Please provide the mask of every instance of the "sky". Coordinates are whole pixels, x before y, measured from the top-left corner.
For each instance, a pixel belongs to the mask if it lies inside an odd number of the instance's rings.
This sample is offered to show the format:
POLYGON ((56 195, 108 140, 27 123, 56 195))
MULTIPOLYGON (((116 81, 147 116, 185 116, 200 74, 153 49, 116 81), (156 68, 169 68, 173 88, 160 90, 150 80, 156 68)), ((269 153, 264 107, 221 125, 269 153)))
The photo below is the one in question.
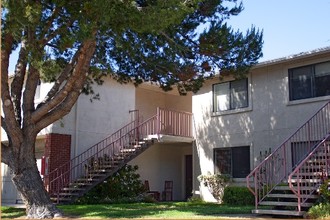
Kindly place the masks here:
MULTIPOLYGON (((243 0, 244 10, 237 16, 232 16, 228 22, 236 31, 238 29, 244 33, 253 25, 263 31, 263 57, 259 60, 260 62, 284 57, 328 46, 330 46, 330 0, 243 0)), ((10 62, 9 72, 14 72, 14 63, 10 62)))
POLYGON ((263 57, 258 61, 265 61, 284 57, 302 52, 305 52, 323 47, 330 46, 330 0, 243 0, 244 10, 238 16, 232 17, 228 22, 234 29, 238 29, 244 33, 253 25, 263 31, 263 57))

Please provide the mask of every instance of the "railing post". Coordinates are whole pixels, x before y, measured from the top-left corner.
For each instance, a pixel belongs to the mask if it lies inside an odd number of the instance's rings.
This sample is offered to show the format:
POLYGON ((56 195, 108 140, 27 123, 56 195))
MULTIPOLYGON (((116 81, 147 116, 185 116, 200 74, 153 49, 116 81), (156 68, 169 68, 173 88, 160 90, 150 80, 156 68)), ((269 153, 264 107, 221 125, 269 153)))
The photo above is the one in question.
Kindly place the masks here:
POLYGON ((299 170, 298 169, 297 176, 297 186, 298 196, 297 194, 298 198, 298 210, 300 213, 301 209, 301 197, 300 190, 301 192, 300 188, 301 184, 301 179, 299 170))
POLYGON ((136 136, 137 145, 140 139, 139 128, 140 123, 139 120, 140 115, 139 117, 139 112, 137 109, 137 113, 136 126, 135 124, 136 130, 136 134, 137 138, 136 136))
POLYGON ((157 111, 156 115, 157 113, 156 118, 156 132, 159 139, 160 131, 160 109, 161 108, 157 107, 157 111))
POLYGON ((309 151, 311 151, 311 125, 309 125, 313 123, 309 123, 312 121, 308 121, 307 124, 308 138, 307 142, 309 147, 309 151))
POLYGON ((255 172, 254 176, 255 190, 255 209, 258 209, 258 196, 259 192, 258 183, 257 174, 259 173, 255 172))
POLYGON ((329 167, 328 169, 329 165, 328 163, 329 157, 328 159, 329 155, 329 150, 327 146, 326 142, 324 142, 323 146, 324 144, 325 156, 325 164, 326 162, 325 171, 325 178, 328 179, 328 171, 329 167))
POLYGON ((287 178, 288 177, 287 168, 287 163, 286 148, 286 144, 285 142, 283 149, 283 161, 284 165, 283 163, 284 169, 284 177, 287 178))

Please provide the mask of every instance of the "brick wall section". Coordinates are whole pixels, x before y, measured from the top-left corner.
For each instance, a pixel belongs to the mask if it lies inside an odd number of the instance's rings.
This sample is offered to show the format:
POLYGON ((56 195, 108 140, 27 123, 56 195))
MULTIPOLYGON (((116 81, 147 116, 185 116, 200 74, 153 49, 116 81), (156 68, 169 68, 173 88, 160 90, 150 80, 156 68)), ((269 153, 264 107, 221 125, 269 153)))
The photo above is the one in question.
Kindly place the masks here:
MULTIPOLYGON (((67 163, 70 159, 71 145, 71 135, 59 134, 55 133, 51 133, 46 135, 45 150, 45 157, 49 157, 48 164, 48 173, 49 173, 60 166, 67 163)), ((61 182, 56 182, 58 181, 52 182, 57 177, 55 172, 53 175, 45 176, 44 181, 44 185, 46 189, 51 195, 55 192, 59 192, 60 189, 70 182, 70 174, 68 171, 65 175, 60 178, 61 182)), ((68 165, 65 169, 69 169, 70 165, 66 164, 68 165)))
POLYGON ((70 160, 71 144, 71 135, 52 133, 46 135, 45 152, 45 157, 49 157, 48 166, 48 172, 50 172, 55 169, 61 165, 62 165, 70 160))

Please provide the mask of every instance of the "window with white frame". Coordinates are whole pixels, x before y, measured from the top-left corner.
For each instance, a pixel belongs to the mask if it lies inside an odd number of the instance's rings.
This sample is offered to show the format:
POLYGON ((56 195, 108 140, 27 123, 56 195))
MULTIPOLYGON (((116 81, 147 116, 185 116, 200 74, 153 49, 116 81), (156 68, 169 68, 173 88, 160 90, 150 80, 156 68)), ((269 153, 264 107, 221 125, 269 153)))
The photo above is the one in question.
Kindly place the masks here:
POLYGON ((330 62, 325 62, 301 67, 289 69, 289 88, 290 93, 289 95, 290 101, 297 100, 305 99, 324 96, 330 95, 330 62))
POLYGON ((248 78, 222 83, 216 84, 213 85, 213 112, 219 112, 228 110, 232 110, 242 108, 248 107, 248 78))
POLYGON ((214 157, 215 173, 228 174, 232 177, 235 178, 245 178, 250 172, 250 147, 248 146, 244 146, 240 147, 218 148, 214 149, 214 157))

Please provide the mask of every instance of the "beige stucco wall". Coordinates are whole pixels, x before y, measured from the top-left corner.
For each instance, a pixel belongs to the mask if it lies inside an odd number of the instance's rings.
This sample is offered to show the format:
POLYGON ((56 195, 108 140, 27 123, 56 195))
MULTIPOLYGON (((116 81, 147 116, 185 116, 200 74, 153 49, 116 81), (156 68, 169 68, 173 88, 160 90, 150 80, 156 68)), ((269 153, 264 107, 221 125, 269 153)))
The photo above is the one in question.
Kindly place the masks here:
POLYGON ((128 111, 135 108, 135 87, 130 84, 120 84, 109 78, 104 78, 104 83, 101 85, 94 85, 93 87, 95 94, 99 93, 101 99, 91 101, 91 96, 82 94, 68 115, 64 117, 59 121, 53 124, 51 131, 52 133, 71 134, 71 157, 74 157, 113 133, 131 121, 131 117, 128 111))
POLYGON ((330 96, 316 98, 296 101, 289 101, 288 76, 288 69, 320 62, 329 61, 329 54, 323 54, 323 55, 278 63, 258 66, 253 69, 248 76, 249 82, 249 107, 245 109, 233 111, 228 111, 221 114, 214 114, 212 111, 212 84, 219 83, 219 79, 209 80, 197 94, 193 95, 192 100, 192 106, 195 122, 194 134, 196 138, 196 147, 194 151, 195 166, 194 173, 195 181, 194 189, 198 195, 199 192, 205 200, 213 201, 213 197, 210 194, 207 189, 200 185, 196 178, 200 173, 214 172, 213 157, 213 148, 225 147, 250 146, 251 170, 258 162, 258 158, 260 151, 264 151, 270 148, 274 149, 278 146, 319 109, 324 103, 330 99, 330 96))
POLYGON ((180 96, 175 89, 173 91, 165 92, 155 85, 148 84, 144 84, 137 87, 136 92, 136 109, 140 110, 140 115, 145 119, 146 119, 155 115, 157 107, 170 109, 171 110, 176 110, 190 112, 192 111, 192 93, 189 93, 185 96, 180 96))
MULTIPOLYGON (((192 155, 192 143, 157 143, 149 148, 142 154, 129 163, 132 165, 139 165, 139 172, 142 181, 147 180, 149 181, 150 189, 161 192, 163 192, 165 180, 173 180, 173 200, 185 200, 185 182, 184 178, 185 174, 185 167, 184 163, 185 155, 192 155)), ((175 89, 173 91, 165 92, 156 85, 146 84, 137 86, 135 96, 136 104, 136 108, 139 112, 140 116, 145 120, 155 115, 158 107, 173 110, 191 112, 192 108, 192 95, 190 92, 185 96, 180 96, 175 89)))
POLYGON ((165 180, 173 180, 173 200, 185 200, 185 155, 192 155, 192 148, 190 143, 156 143, 149 148, 144 152, 129 163, 131 165, 138 165, 139 167, 138 172, 142 181, 149 180, 150 190, 155 191, 159 191, 161 194, 164 189, 165 180))

